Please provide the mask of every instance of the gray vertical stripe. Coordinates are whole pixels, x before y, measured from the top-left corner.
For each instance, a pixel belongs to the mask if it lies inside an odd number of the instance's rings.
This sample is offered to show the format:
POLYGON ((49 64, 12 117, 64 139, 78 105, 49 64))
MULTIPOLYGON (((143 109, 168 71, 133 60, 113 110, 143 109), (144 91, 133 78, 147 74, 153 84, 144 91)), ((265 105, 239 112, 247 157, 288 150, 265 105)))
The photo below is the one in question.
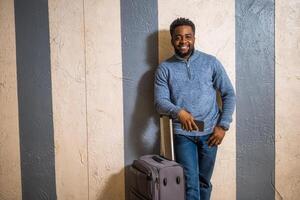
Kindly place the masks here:
POLYGON ((274 176, 275 172, 275 113, 275 94, 274 75, 275 71, 274 56, 275 47, 274 40, 274 0, 236 0, 236 77, 237 99, 237 199, 242 200, 251 200, 255 199, 266 200, 276 199, 274 191, 275 180, 274 176))
MULTIPOLYGON (((125 166, 131 164, 134 159, 144 154, 155 153, 159 153, 158 138, 158 117, 154 109, 153 102, 153 86, 154 72, 158 64, 158 14, 157 1, 139 0, 141 1, 121 0, 121 18, 122 40, 122 49, 123 93, 124 117, 124 146, 125 166)), ((126 186, 128 185, 128 178, 125 178, 126 186)), ((126 169, 125 175, 128 174, 126 169)))
POLYGON ((15 0, 16 51, 19 112, 20 142, 22 189, 22 200, 56 199, 55 172, 54 147, 52 105, 51 82, 50 52, 49 35, 48 6, 48 0, 30 0, 26 1, 20 0, 15 0))

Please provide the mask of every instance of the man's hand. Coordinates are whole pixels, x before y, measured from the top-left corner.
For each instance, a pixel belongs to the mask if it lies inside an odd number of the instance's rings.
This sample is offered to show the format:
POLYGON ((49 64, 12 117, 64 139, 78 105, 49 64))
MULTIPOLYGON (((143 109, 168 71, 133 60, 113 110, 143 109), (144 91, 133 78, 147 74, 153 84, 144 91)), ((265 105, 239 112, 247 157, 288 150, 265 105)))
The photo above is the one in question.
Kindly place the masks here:
POLYGON ((209 146, 213 146, 216 145, 216 146, 221 144, 223 139, 225 135, 225 130, 224 130, 220 127, 216 126, 214 129, 214 131, 212 135, 210 137, 207 142, 209 146))
POLYGON ((181 109, 178 114, 178 118, 180 121, 183 129, 188 131, 192 131, 194 130, 198 131, 198 128, 194 121, 194 119, 192 115, 190 113, 183 109, 181 109))

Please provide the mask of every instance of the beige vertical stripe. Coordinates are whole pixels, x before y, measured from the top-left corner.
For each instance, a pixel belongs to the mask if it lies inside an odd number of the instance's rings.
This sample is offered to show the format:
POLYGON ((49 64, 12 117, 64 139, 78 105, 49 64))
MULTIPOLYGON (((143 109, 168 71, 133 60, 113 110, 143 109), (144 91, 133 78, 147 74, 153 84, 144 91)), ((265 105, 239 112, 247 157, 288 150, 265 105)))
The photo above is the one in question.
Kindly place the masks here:
POLYGON ((54 136, 55 144, 55 158, 57 197, 62 200, 81 200, 88 199, 88 171, 87 148, 86 102, 85 77, 85 58, 84 27, 83 0, 76 0, 71 2, 66 0, 49 0, 49 15, 51 58, 52 87, 53 105, 54 136))
POLYGON ((275 179, 276 189, 276 199, 282 199, 295 200, 299 199, 300 193, 300 175, 299 171, 300 167, 300 150, 299 146, 300 136, 300 128, 299 124, 300 120, 300 100, 300 44, 300 0, 276 0, 275 29, 276 63, 276 81, 275 85, 276 103, 275 115, 276 127, 276 170, 275 168, 276 175, 275 179))
MULTIPOLYGON (((198 1, 188 0, 183 3, 179 0, 172 0, 168 1, 158 1, 159 23, 159 56, 160 62, 173 54, 173 50, 170 43, 169 28, 170 23, 177 17, 186 17, 190 19, 195 23, 196 29, 196 48, 207 53, 214 55, 222 62, 231 80, 233 85, 235 85, 235 0, 207 1, 198 1)), ((236 199, 236 141, 235 114, 233 117, 234 121, 231 125, 230 131, 228 131, 222 145, 219 148, 216 164, 212 180, 213 187, 213 191, 211 199, 216 200, 221 200, 228 199, 232 200, 236 199)))
POLYGON ((15 30, 14 13, 14 0, 2 0, 0 3, 0 42, 1 46, 0 51, 0 199, 11 200, 17 200, 22 198, 21 189, 21 181, 20 158, 19 136, 18 113, 17 83, 16 64, 15 30))
POLYGON ((90 200, 97 200, 101 199, 118 200, 124 199, 124 147, 123 124, 123 107, 122 84, 121 34, 120 9, 120 0, 104 0, 100 1, 94 0, 85 0, 86 51, 87 55, 87 90, 88 96, 87 100, 88 110, 89 150, 89 188, 90 200))

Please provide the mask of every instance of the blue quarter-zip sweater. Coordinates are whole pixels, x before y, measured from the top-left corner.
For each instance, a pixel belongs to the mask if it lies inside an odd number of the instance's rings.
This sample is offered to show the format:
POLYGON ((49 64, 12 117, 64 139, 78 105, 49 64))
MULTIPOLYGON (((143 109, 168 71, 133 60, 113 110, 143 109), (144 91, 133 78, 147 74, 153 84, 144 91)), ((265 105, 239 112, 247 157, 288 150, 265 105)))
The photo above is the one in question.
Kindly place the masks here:
POLYGON ((196 50, 192 54, 187 61, 186 61, 175 55, 160 64, 155 73, 154 92, 154 102, 158 113, 172 116, 173 120, 173 128, 175 134, 181 134, 193 136, 200 136, 212 133, 215 126, 218 125, 229 128, 234 110, 235 104, 235 95, 234 90, 229 78, 226 73, 224 68, 220 62, 215 57, 196 50), (194 119, 204 121, 204 132, 194 131, 189 132, 182 129, 180 122, 177 118, 177 114, 182 109, 184 109, 191 113, 194 119), (217 101, 217 90, 221 91, 222 105, 222 112, 219 108, 217 101))

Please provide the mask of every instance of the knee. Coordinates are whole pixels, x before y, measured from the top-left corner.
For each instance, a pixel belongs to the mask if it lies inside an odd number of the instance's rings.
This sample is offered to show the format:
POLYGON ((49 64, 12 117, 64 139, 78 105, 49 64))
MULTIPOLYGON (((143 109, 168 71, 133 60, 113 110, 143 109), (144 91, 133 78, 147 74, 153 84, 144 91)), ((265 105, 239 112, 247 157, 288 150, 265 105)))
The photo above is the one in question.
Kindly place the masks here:
POLYGON ((197 172, 193 170, 189 170, 185 169, 184 171, 186 184, 187 189, 195 189, 199 188, 199 180, 197 174, 197 172))

